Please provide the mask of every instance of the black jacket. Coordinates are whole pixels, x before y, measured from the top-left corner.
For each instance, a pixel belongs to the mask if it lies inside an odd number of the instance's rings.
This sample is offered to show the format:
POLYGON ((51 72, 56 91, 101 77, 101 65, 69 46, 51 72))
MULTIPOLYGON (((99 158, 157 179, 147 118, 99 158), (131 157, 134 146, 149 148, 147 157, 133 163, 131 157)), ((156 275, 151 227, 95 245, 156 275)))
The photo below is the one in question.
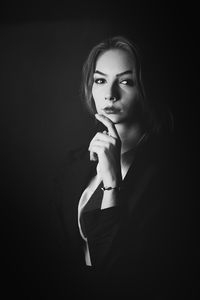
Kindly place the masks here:
POLYGON ((84 217, 93 268, 86 267, 84 259, 83 242, 78 229, 77 214, 78 203, 83 192, 96 169, 96 163, 90 161, 87 146, 70 152, 62 171, 56 181, 57 196, 54 203, 60 224, 60 231, 62 231, 60 243, 65 260, 61 259, 61 268, 65 270, 64 274, 69 281, 70 287, 77 283, 87 290, 98 292, 103 291, 107 294, 110 290, 111 295, 115 294, 150 295, 163 297, 177 286, 177 282, 180 278, 181 263, 183 254, 181 216, 179 205, 180 189, 180 180, 177 170, 176 160, 171 150, 173 146, 170 139, 151 136, 147 141, 139 146, 135 154, 135 159, 123 181, 120 197, 119 206, 102 210, 98 209, 87 212, 84 217))

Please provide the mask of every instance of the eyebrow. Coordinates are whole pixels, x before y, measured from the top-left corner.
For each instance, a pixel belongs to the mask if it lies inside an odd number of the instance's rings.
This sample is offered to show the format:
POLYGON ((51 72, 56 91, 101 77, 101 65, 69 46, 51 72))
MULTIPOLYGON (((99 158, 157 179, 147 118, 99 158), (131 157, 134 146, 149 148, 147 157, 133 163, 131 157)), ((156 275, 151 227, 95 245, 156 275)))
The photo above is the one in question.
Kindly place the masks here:
MULTIPOLYGON (((116 74, 117 77, 128 74, 132 74, 134 72, 131 70, 126 70, 126 71, 116 74)), ((102 72, 101 71, 95 70, 94 74, 99 74, 105 76, 106 76, 108 75, 102 72)))

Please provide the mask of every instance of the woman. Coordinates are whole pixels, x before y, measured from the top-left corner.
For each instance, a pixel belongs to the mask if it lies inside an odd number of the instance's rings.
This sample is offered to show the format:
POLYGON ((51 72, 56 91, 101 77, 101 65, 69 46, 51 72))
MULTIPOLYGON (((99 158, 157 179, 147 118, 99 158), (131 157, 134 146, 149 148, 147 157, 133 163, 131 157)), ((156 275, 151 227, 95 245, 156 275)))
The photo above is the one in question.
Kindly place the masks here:
POLYGON ((145 95, 141 77, 141 67, 136 47, 126 38, 118 36, 106 40, 94 47, 91 51, 84 65, 82 86, 83 98, 90 112, 95 116, 97 132, 87 146, 70 153, 62 174, 57 180, 59 196, 56 202, 57 209, 64 232, 63 236, 66 240, 66 247, 63 252, 67 257, 67 266, 72 282, 77 279, 86 289, 99 291, 99 286, 113 295, 113 291, 124 294, 126 290, 130 293, 156 294, 167 290, 173 280, 169 280, 168 276, 175 272, 175 263, 173 265, 176 230, 174 226, 173 216, 176 212, 172 208, 174 204, 175 192, 172 188, 173 177, 169 162, 173 161, 170 153, 169 136, 163 128, 155 109, 148 101, 145 95))

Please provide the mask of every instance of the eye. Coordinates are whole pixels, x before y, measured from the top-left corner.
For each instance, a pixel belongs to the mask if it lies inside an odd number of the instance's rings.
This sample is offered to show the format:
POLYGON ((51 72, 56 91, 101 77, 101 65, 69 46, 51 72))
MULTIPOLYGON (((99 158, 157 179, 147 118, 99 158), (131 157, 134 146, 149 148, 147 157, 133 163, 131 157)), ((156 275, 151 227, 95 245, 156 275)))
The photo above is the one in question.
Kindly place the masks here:
POLYGON ((97 84, 102 84, 106 82, 107 81, 103 78, 98 78, 94 79, 94 82, 97 84))
POLYGON ((131 79, 125 79, 119 82, 124 85, 133 86, 134 84, 133 80, 131 79))

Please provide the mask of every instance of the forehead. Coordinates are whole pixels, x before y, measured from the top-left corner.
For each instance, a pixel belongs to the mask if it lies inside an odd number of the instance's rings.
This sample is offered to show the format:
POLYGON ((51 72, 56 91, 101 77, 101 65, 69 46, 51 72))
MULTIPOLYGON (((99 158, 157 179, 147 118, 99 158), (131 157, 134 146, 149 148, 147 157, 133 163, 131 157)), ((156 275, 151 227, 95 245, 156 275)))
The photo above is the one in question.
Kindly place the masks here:
POLYGON ((126 51, 122 49, 111 49, 101 54, 98 58, 96 62, 96 70, 100 71, 106 74, 111 74, 109 73, 115 74, 123 72, 129 70, 135 71, 135 60, 133 56, 126 51))

